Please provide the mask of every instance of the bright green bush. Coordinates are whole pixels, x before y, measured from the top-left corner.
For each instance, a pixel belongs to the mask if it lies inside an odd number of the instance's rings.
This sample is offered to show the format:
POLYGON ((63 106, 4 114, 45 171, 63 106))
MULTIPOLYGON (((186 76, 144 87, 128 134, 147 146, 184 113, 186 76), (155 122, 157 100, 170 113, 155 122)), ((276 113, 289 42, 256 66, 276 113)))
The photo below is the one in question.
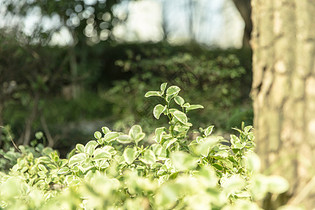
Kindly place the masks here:
POLYGON ((194 110, 203 108, 203 106, 189 103, 179 96, 180 88, 176 86, 167 87, 167 83, 163 83, 158 91, 148 91, 144 97, 157 97, 162 99, 163 103, 156 105, 153 110, 153 114, 156 119, 166 117, 169 123, 168 127, 156 127, 153 137, 147 136, 139 125, 132 126, 128 133, 115 132, 106 127, 94 133, 95 140, 91 140, 85 145, 77 144, 75 149, 69 154, 67 159, 61 159, 56 151, 44 148, 42 156, 37 158, 31 153, 18 159, 17 163, 8 174, 0 173, 0 207, 7 209, 225 209, 260 209, 255 202, 263 198, 267 192, 274 193, 284 193, 288 188, 288 182, 279 176, 265 176, 259 173, 259 159, 253 151, 255 145, 251 126, 242 126, 242 130, 236 129, 240 136, 232 135, 229 141, 221 137, 212 135, 213 126, 202 128, 198 131, 189 131, 192 126, 187 115, 194 110))

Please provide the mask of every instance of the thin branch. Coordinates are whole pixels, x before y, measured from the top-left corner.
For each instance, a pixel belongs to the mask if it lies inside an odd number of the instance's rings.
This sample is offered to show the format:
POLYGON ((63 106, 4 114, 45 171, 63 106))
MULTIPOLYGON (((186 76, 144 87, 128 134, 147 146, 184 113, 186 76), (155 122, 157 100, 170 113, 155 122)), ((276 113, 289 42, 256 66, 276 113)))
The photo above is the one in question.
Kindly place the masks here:
POLYGON ((12 135, 11 137, 10 131, 5 128, 4 126, 0 126, 0 128, 1 128, 7 131, 7 132, 9 136, 10 140, 17 151, 21 153, 21 151, 17 146, 13 140, 12 135))
POLYGON ((48 142, 48 146, 51 147, 54 145, 54 141, 50 133, 46 120, 44 116, 45 115, 41 115, 40 119, 42 126, 47 138, 48 142))

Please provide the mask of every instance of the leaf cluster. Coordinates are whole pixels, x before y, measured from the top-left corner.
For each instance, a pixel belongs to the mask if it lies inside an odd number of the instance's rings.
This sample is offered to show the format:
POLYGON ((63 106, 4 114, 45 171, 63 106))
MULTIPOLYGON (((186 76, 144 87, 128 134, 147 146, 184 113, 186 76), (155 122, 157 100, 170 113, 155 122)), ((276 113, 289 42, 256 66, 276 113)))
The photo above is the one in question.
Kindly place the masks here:
POLYGON ((260 160, 253 151, 255 145, 251 126, 243 126, 238 130, 240 136, 232 135, 229 141, 221 137, 212 134, 213 126, 200 129, 193 139, 189 134, 192 125, 187 115, 191 110, 203 108, 203 106, 189 103, 179 96, 180 88, 176 86, 167 87, 167 83, 163 83, 158 91, 148 91, 144 97, 159 97, 164 100, 164 104, 157 104, 153 110, 153 115, 157 120, 164 116, 169 120, 168 127, 159 127, 155 129, 153 143, 149 143, 149 139, 142 130, 141 126, 133 125, 127 133, 113 131, 106 127, 94 133, 95 139, 90 141, 86 144, 77 144, 75 148, 66 159, 61 159, 56 151, 46 148, 40 158, 35 158, 32 153, 19 159, 8 175, 0 172, 0 207, 8 209, 26 208, 49 209, 176 209, 260 209, 255 202, 262 199, 268 192, 277 194, 285 192, 288 188, 288 182, 280 176, 265 176, 259 173, 260 160))

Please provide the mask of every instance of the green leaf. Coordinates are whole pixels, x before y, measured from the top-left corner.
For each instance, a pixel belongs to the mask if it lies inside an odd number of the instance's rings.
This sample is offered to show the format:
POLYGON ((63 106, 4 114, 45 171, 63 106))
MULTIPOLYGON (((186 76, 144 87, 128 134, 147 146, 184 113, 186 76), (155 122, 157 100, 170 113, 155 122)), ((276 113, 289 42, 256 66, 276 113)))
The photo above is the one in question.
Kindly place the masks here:
POLYGON ((186 114, 180 111, 177 110, 173 112, 173 116, 179 121, 184 124, 186 124, 188 120, 186 114))
POLYGON ((127 164, 129 164, 129 165, 133 163, 133 162, 137 157, 138 152, 137 152, 136 148, 126 148, 124 151, 123 156, 127 164))
POLYGON ((39 163, 38 168, 42 171, 47 172, 48 171, 44 165, 40 164, 39 163))
POLYGON ((196 158, 195 158, 189 154, 181 151, 176 151, 178 152, 171 153, 171 157, 170 157, 173 164, 176 169, 180 171, 184 171, 192 169, 196 167, 198 159, 196 158))
POLYGON ((245 180, 238 174, 234 175, 230 176, 232 177, 226 178, 222 178, 221 181, 221 185, 223 189, 228 195, 233 194, 237 192, 242 190, 242 189, 245 185, 245 180))
POLYGON ((36 132, 35 135, 36 139, 40 139, 43 138, 44 135, 43 132, 39 131, 40 132, 36 132))
POLYGON ((252 152, 248 154, 247 153, 245 160, 246 165, 248 169, 248 170, 258 172, 260 170, 261 162, 259 157, 258 156, 258 155, 253 152, 252 152))
POLYGON ((246 142, 241 142, 241 141, 238 137, 234 135, 230 135, 231 139, 230 137, 231 144, 231 148, 234 149, 240 150, 244 148, 246 146, 246 142))
POLYGON ((109 128, 105 126, 101 128, 103 129, 102 130, 103 134, 107 134, 107 133, 111 132, 109 128))
POLYGON ((102 138, 102 133, 98 131, 97 130, 94 134, 94 136, 97 140, 98 139, 102 138))
POLYGON ((85 153, 81 153, 77 154, 73 156, 69 159, 69 165, 70 167, 76 165, 76 164, 80 164, 87 159, 87 157, 85 153))
POLYGON ((162 139, 163 135, 163 134, 167 133, 165 131, 165 127, 160 127, 155 129, 155 134, 154 138, 157 143, 160 143, 162 139))
POLYGON ((174 100, 178 105, 183 106, 183 105, 185 102, 183 98, 179 96, 176 96, 174 99, 174 100))
POLYGON ((182 107, 186 108, 190 107, 190 104, 189 103, 185 103, 182 107))
POLYGON ((181 191, 181 187, 176 183, 168 183, 166 184, 161 186, 161 188, 156 196, 156 201, 158 205, 162 207, 161 209, 170 209, 169 207, 174 205, 178 200, 179 195, 180 197, 181 191))
POLYGON ((212 132, 214 127, 212 124, 211 126, 207 127, 204 132, 205 136, 209 136, 212 132))
POLYGON ((161 114, 165 111, 167 107, 166 105, 164 106, 160 104, 159 104, 155 106, 153 112, 154 117, 157 119, 159 119, 161 114))
POLYGON ((154 152, 152 150, 148 149, 147 151, 146 149, 143 155, 140 159, 143 163, 151 165, 155 163, 156 162, 156 158, 154 152))
POLYGON ((97 160, 110 159, 112 155, 110 154, 112 153, 110 153, 103 148, 97 148, 94 152, 93 154, 94 158, 94 160, 97 160))
POLYGON ((69 168, 65 167, 64 167, 60 169, 59 169, 57 173, 60 174, 65 174, 69 172, 70 171, 69 168))
POLYGON ((214 167, 218 170, 222 170, 223 169, 222 165, 218 164, 219 163, 214 163, 213 165, 212 163, 213 167, 214 167))
POLYGON ((175 139, 174 137, 173 139, 166 141, 163 143, 163 147, 166 149, 170 147, 171 145, 177 141, 176 137, 175 139))
POLYGON ((148 91, 145 95, 145 97, 157 96, 161 97, 161 93, 158 91, 148 91))
POLYGON ((107 133, 104 137, 104 140, 109 143, 110 142, 115 140, 119 135, 119 133, 115 132, 111 132, 107 133))
POLYGON ((152 146, 151 144, 151 149, 154 153, 155 154, 157 159, 159 160, 163 160, 165 159, 167 155, 166 153, 166 149, 164 148, 159 144, 153 144, 152 146))
POLYGON ((85 150, 84 150, 86 154, 91 155, 92 155, 95 149, 98 145, 98 143, 96 141, 92 140, 93 141, 89 141, 85 146, 85 150))
POLYGON ((167 86, 167 83, 162 83, 160 87, 161 93, 161 95, 163 95, 167 86))
POLYGON ((180 88, 177 86, 171 86, 167 89, 166 94, 168 96, 172 96, 178 94, 180 92, 180 88))
POLYGON ((107 146, 109 145, 105 146, 104 145, 103 150, 111 154, 112 156, 116 154, 117 153, 115 149, 111 146, 107 146))
POLYGON ((136 143, 140 142, 143 138, 144 140, 144 138, 146 134, 145 133, 142 133, 138 134, 134 140, 136 143))
POLYGON ((88 171, 90 169, 94 167, 94 165, 90 162, 84 162, 83 164, 79 165, 78 166, 79 169, 84 173, 88 171))
POLYGON ((217 178, 215 170, 210 166, 209 165, 207 166, 202 166, 202 168, 198 171, 197 176, 204 186, 211 188, 212 188, 216 187, 218 182, 218 178, 217 178))
POLYGON ((267 177, 268 183, 268 191, 272 193, 280 194, 286 192, 289 188, 289 184, 287 180, 280 176, 272 175, 267 177))
POLYGON ((250 186, 251 194, 252 194, 254 199, 256 200, 260 200, 264 198, 268 191, 268 180, 267 176, 260 174, 254 175, 251 181, 250 186))
POLYGON ((76 145, 76 149, 79 153, 83 153, 84 151, 84 145, 80 144, 78 144, 76 145))
MULTIPOLYGON (((229 209, 238 210, 261 210, 261 209, 257 204, 252 202, 249 200, 241 199, 237 199, 235 202, 229 209)), ((294 207, 294 208, 290 209, 292 208, 287 209, 287 210, 291 209, 291 210, 295 209, 293 210, 301 210, 301 209, 294 207)), ((280 210, 284 210, 287 208, 281 209, 283 208, 277 208, 278 210, 282 209, 280 210)), ((237 194, 237 197, 239 197, 239 194, 237 194)))
POLYGON ((160 156, 158 155, 162 152, 160 151, 164 148, 159 144, 153 144, 151 145, 151 149, 155 154, 156 156, 160 156))
POLYGON ((209 154, 212 148, 219 142, 219 138, 217 137, 209 137, 205 138, 203 141, 202 140, 199 144, 196 149, 197 154, 201 155, 205 157, 207 157, 209 154))
POLYGON ((186 110, 187 112, 192 110, 204 108, 202 105, 191 105, 187 107, 186 110))
POLYGON ((129 136, 133 139, 137 139, 137 136, 142 133, 142 129, 141 126, 137 125, 133 125, 135 126, 132 126, 129 132, 129 136))
POLYGON ((116 139, 119 143, 126 144, 131 143, 131 139, 129 135, 119 135, 121 136, 117 137, 117 139, 116 139))
POLYGON ((95 164, 98 168, 108 168, 110 164, 109 164, 107 160, 97 160, 96 159, 95 164))

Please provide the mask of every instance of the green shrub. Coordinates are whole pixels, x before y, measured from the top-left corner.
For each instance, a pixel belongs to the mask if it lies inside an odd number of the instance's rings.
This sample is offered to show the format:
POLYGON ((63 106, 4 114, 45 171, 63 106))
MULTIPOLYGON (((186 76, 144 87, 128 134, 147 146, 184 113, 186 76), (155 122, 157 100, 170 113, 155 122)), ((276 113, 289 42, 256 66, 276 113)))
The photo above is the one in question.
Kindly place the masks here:
POLYGON ((21 145, 17 147, 13 141, 12 133, 10 127, 11 126, 0 126, 0 130, 1 128, 3 130, 2 137, 3 142, 2 149, 0 149, 0 171, 7 172, 17 163, 18 159, 26 156, 30 154, 30 153, 35 157, 40 157, 46 149, 44 148, 43 144, 39 143, 38 145, 37 141, 42 138, 43 134, 42 132, 38 132, 35 134, 36 138, 36 139, 31 142, 31 146, 25 145, 27 146, 21 145), (11 145, 14 144, 14 147, 11 145))
POLYGON ((251 126, 242 125, 242 129, 236 129, 240 135, 231 135, 229 142, 222 137, 212 135, 213 126, 202 128, 197 131, 190 131, 192 126, 187 114, 196 109, 202 109, 203 106, 189 103, 179 96, 180 88, 176 86, 167 87, 166 83, 162 83, 159 91, 148 91, 144 97, 157 97, 162 99, 163 103, 157 104, 153 110, 153 114, 156 119, 167 118, 169 123, 168 127, 159 127, 155 129, 153 137, 146 136, 139 125, 132 126, 128 133, 115 132, 106 127, 94 133, 95 140, 91 140, 85 145, 77 144, 75 149, 69 154, 67 159, 61 159, 56 151, 44 148, 42 156, 37 158, 31 153, 18 159, 17 164, 13 166, 9 174, 0 173, 0 207, 10 209, 138 209, 259 209, 255 201, 262 199, 268 192, 277 194, 285 192, 288 188, 288 182, 279 176, 265 176, 259 173, 259 159, 253 151, 255 144, 251 126))
POLYGON ((237 57, 242 52, 226 51, 211 51, 201 50, 197 51, 181 49, 181 52, 173 53, 164 46, 159 50, 153 47, 132 52, 128 50, 127 57, 116 61, 116 65, 124 71, 132 74, 129 80, 118 80, 114 82, 114 87, 109 90, 104 91, 103 97, 107 99, 114 104, 113 114, 120 116, 120 120, 114 128, 120 130, 126 130, 136 123, 144 125, 143 130, 148 131, 151 126, 159 126, 160 124, 150 119, 148 114, 153 103, 145 100, 141 97, 150 87, 159 85, 163 81, 167 81, 180 87, 184 92, 187 99, 191 101, 199 100, 206 108, 190 116, 192 123, 206 126, 210 120, 218 129, 226 131, 230 129, 225 121, 233 115, 239 126, 242 121, 252 122, 252 114, 243 115, 238 118, 233 112, 235 108, 243 109, 246 108, 245 112, 251 109, 251 102, 248 98, 251 82, 251 70, 246 68, 242 62, 241 58, 237 57))

